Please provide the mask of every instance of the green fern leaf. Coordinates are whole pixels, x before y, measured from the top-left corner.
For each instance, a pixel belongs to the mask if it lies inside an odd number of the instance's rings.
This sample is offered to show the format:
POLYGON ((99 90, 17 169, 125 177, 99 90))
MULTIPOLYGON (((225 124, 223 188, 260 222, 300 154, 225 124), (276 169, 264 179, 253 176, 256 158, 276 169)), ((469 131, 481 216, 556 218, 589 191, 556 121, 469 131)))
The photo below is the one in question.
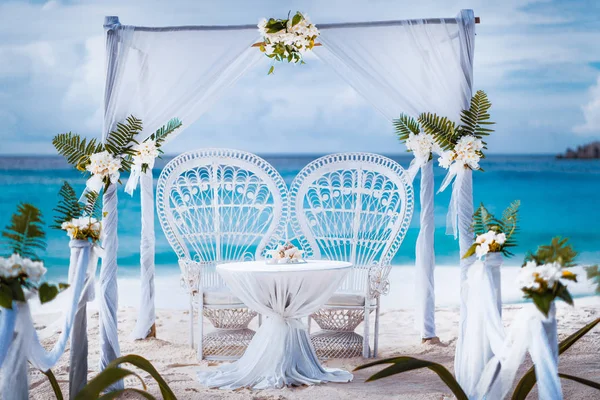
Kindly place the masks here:
POLYGON ((491 125, 495 123, 489 121, 490 117, 488 111, 491 106, 486 93, 480 90, 472 97, 469 109, 461 111, 461 136, 472 135, 480 139, 484 136, 488 135, 494 130, 482 127, 481 125, 491 125))
POLYGON ((418 118, 418 122, 419 122, 423 131, 432 135, 434 139, 440 146, 443 150, 449 150, 453 148, 460 136, 457 135, 457 125, 446 117, 441 117, 435 114, 429 113, 422 113, 418 118))
POLYGON ((142 131, 142 121, 133 116, 129 116, 124 123, 117 123, 116 129, 110 132, 106 138, 105 145, 106 150, 114 156, 133 155, 132 145, 139 143, 135 140, 135 136, 142 131))
POLYGON ((410 133, 417 135, 420 133, 420 127, 418 122, 413 118, 405 114, 400 114, 399 118, 394 120, 393 123, 395 127, 397 136, 400 141, 404 143, 409 137, 410 133))
POLYGON ((33 260, 39 260, 36 250, 44 251, 46 248, 46 235, 43 226, 42 214, 38 208, 28 203, 20 203, 17 208, 17 212, 12 215, 10 223, 1 233, 12 253, 15 253, 33 260))
POLYGON ((50 226, 51 228, 60 230, 62 223, 72 220, 72 219, 81 217, 83 212, 83 207, 79 202, 78 197, 75 191, 69 183, 65 181, 62 186, 58 194, 59 200, 57 207, 52 210, 55 211, 54 225, 50 226))
POLYGON ((95 218, 100 221, 102 212, 102 205, 100 199, 99 193, 94 191, 90 191, 85 193, 85 199, 86 199, 83 211, 85 215, 95 218))
POLYGON ((155 141, 159 147, 166 139, 170 135, 182 126, 182 122, 177 118, 173 118, 165 125, 160 128, 154 133, 150 137, 151 140, 155 141))
POLYGON ((549 245, 539 246, 535 253, 528 253, 525 259, 525 263, 528 261, 534 261, 540 265, 548 263, 556 262, 560 263, 563 267, 567 268, 575 266, 575 259, 578 254, 568 242, 568 238, 554 237, 549 245))
POLYGON ((69 132, 67 133, 59 134, 54 137, 52 142, 58 153, 65 157, 66 161, 70 164, 79 169, 82 170, 84 165, 92 154, 103 151, 103 145, 94 139, 89 140, 85 139, 82 139, 80 135, 69 132))

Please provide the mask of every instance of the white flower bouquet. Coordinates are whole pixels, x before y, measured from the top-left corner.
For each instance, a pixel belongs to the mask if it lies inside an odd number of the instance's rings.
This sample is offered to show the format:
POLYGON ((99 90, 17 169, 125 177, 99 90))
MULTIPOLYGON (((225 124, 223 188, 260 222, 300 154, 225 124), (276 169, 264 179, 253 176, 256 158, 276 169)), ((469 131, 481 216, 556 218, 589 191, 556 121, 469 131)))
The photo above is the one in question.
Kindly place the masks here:
MULTIPOLYGON (((289 13, 287 19, 262 19, 257 26, 260 33, 264 41, 259 47, 261 52, 264 52, 267 57, 280 62, 284 61, 304 64, 303 55, 306 51, 310 51, 314 47, 316 38, 321 34, 315 25, 311 23, 307 16, 297 11, 296 13, 290 20, 289 13)), ((274 66, 272 65, 269 70, 268 75, 274 72, 274 66)))
POLYGON ((9 257, 0 257, 0 308, 12 309, 12 301, 24 302, 28 300, 24 290, 31 292, 37 292, 42 303, 50 301, 62 290, 69 286, 65 284, 52 285, 41 281, 47 270, 37 256, 36 251, 46 249, 45 234, 39 209, 30 204, 23 203, 18 206, 17 212, 12 215, 10 224, 1 232, 1 236, 5 239, 12 253, 9 257))
POLYGON ((475 235, 475 239, 473 244, 463 256, 463 258, 467 258, 475 254, 479 260, 489 253, 501 253, 505 256, 513 256, 509 249, 516 246, 515 234, 518 232, 518 213, 520 205, 520 201, 516 200, 510 204, 508 208, 503 211, 502 218, 497 218, 487 210, 487 208, 482 203, 473 216, 473 231, 475 235))
POLYGON ((271 258, 267 258, 267 263, 272 264, 286 264, 303 262, 304 260, 302 258, 304 251, 300 250, 296 247, 290 243, 284 245, 280 245, 275 249, 269 250, 265 253, 271 258))
POLYGON ((78 218, 74 218, 69 221, 66 221, 61 224, 61 229, 65 230, 70 239, 81 240, 86 240, 90 239, 93 242, 100 241, 102 225, 100 221, 93 217, 83 216, 78 218))
POLYGON ((445 169, 455 169, 467 167, 473 170, 479 170, 480 168, 479 162, 483 156, 484 142, 480 139, 471 135, 460 137, 453 149, 444 151, 438 159, 439 165, 445 169))
POLYGON ((85 195, 86 203, 80 203, 74 190, 68 182, 64 182, 59 192, 59 201, 57 206, 54 210, 56 213, 52 228, 66 231, 70 239, 79 240, 91 240, 94 244, 100 240, 102 231, 102 224, 100 220, 101 214, 100 203, 98 193, 94 192, 90 192, 85 195))
POLYGON ((568 281, 577 282, 577 275, 567 269, 574 266, 577 254, 573 249, 571 245, 567 245, 568 239, 562 239, 556 236, 552 241, 550 245, 539 247, 536 253, 529 253, 526 258, 521 270, 517 278, 517 283, 519 287, 524 293, 526 298, 532 299, 535 304, 544 315, 548 316, 552 303, 557 297, 562 299, 569 304, 573 306, 573 300, 568 290, 566 285, 568 281))

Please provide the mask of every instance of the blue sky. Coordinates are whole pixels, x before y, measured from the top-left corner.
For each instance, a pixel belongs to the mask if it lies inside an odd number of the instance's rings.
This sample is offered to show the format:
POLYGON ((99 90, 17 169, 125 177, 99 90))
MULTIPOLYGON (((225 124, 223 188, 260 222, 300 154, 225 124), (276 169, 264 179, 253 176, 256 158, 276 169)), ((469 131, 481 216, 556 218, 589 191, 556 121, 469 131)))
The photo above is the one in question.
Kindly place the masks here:
MULTIPOLYGON (((492 116, 497 122, 497 131, 489 141, 489 153, 553 153, 600 138, 600 0, 519 0, 419 1, 375 0, 243 1, 171 0, 6 1, 0 0, 0 154, 52 154, 51 138, 57 133, 71 131, 90 136, 98 136, 101 128, 104 56, 102 21, 105 15, 119 15, 122 23, 136 25, 232 24, 255 23, 262 17, 285 16, 290 9, 306 12, 315 23, 455 16, 461 8, 472 8, 483 21, 477 28, 475 63, 475 87, 487 91, 493 103, 492 116)), ((276 76, 266 78, 260 65, 243 78, 195 124, 167 146, 166 153, 176 153, 193 148, 210 146, 231 147, 262 153, 297 152, 320 153, 339 151, 370 151, 382 153, 398 153, 404 151, 395 139, 391 124, 324 65, 313 59, 308 66, 278 68, 276 76)))

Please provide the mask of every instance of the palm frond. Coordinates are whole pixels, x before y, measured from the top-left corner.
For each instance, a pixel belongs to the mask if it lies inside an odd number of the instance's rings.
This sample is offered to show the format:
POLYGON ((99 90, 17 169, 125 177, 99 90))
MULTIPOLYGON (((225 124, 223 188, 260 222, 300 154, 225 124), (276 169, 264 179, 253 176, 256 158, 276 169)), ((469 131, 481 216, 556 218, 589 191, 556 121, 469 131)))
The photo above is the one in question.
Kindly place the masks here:
POLYGON ((94 139, 82 139, 80 135, 69 132, 56 135, 53 139, 52 142, 58 153, 65 157, 68 163, 81 170, 79 166, 86 162, 92 154, 99 152, 103 150, 103 145, 94 139))
POLYGON ((458 138, 456 124, 446 117, 441 117, 433 113, 422 113, 418 118, 418 122, 419 122, 423 131, 432 135, 441 148, 445 150, 449 150, 453 148, 458 138))
POLYGON ((494 130, 484 127, 494 124, 494 122, 489 121, 490 115, 488 111, 491 105, 486 93, 480 90, 472 97, 469 109, 461 111, 461 136, 472 135, 480 139, 490 134, 494 130))
POLYGON ((398 119, 393 120, 393 124, 394 126, 399 140, 404 143, 409 137, 410 133, 417 135, 420 133, 420 127, 418 122, 413 118, 405 114, 400 114, 398 119))
POLYGON ((473 231, 475 236, 487 233, 490 229, 490 227, 495 219, 493 215, 486 208, 482 202, 475 212, 473 216, 473 231))
MULTIPOLYGON (((133 155, 132 146, 137 143, 135 136, 142 131, 142 121, 133 116, 129 116, 124 123, 118 122, 116 129, 110 132, 107 137, 104 145, 107 151, 114 156, 133 155)), ((128 172, 130 168, 125 167, 121 169, 128 172)))
POLYGON ((525 263, 528 261, 534 261, 539 265, 556 262, 560 263, 563 267, 567 268, 575 266, 575 259, 578 254, 568 242, 568 238, 554 237, 549 245, 539 246, 536 252, 534 253, 529 252, 525 258, 525 263))
POLYGON ((36 252, 38 250, 44 251, 46 248, 46 235, 43 226, 42 214, 40 210, 31 204, 27 203, 20 203, 17 208, 17 211, 12 215, 10 224, 2 231, 1 235, 6 241, 9 247, 12 252, 37 261, 39 258, 36 252))
POLYGON ((163 143, 166 138, 182 126, 182 122, 177 118, 173 118, 167 122, 167 124, 163 126, 150 136, 150 139, 156 142, 157 145, 159 146, 163 143))
POLYGON ((592 281, 596 286, 596 290, 595 290, 597 294, 600 294, 600 269, 598 265, 592 265, 594 266, 589 266, 585 268, 586 270, 587 279, 592 281))
POLYGON ((83 208, 83 213, 87 216, 95 218, 100 221, 102 212, 102 203, 100 200, 100 196, 98 192, 93 191, 85 192, 85 204, 83 208))
POLYGON ((521 203, 520 204, 520 200, 515 200, 504 210, 501 221, 503 226, 503 230, 506 234, 506 241, 503 247, 512 247, 516 246, 516 240, 515 236, 519 230, 518 221, 519 223, 518 214, 521 203))
POLYGON ((56 212, 54 219, 54 225, 49 226, 54 229, 62 229, 61 227, 62 223, 72 220, 72 219, 81 217, 84 207, 79 202, 78 196, 75 191, 69 183, 65 181, 62 186, 58 194, 59 198, 58 205, 52 210, 56 212))

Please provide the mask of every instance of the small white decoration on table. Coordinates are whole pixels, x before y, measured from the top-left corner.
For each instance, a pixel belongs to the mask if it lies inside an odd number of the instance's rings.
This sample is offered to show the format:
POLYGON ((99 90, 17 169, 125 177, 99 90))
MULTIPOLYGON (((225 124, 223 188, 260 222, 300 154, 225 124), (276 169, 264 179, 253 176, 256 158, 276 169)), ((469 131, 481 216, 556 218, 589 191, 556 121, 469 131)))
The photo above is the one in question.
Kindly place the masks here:
POLYGON ((304 252, 303 250, 300 250, 295 246, 289 243, 283 245, 279 245, 276 249, 267 251, 267 255, 271 258, 267 258, 267 264, 286 264, 304 262, 302 256, 304 252))

